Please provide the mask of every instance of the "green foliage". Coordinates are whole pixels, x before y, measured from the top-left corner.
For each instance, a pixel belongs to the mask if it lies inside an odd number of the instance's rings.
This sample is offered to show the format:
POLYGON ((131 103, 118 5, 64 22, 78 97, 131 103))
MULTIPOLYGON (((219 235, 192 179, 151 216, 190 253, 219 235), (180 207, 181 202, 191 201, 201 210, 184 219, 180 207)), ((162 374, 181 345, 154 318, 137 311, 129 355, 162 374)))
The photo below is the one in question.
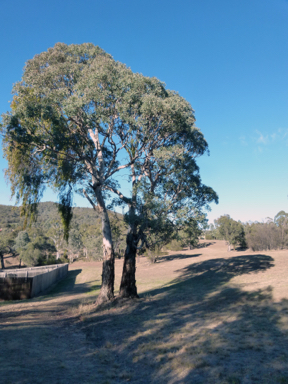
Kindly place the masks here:
POLYGON ((238 245, 241 247, 245 247, 246 243, 245 242, 245 236, 244 227, 242 223, 234 220, 228 215, 224 215, 214 221, 216 227, 219 233, 227 242, 230 250, 230 244, 234 246, 234 248, 238 245))
POLYGON ((42 264, 42 260, 43 260, 41 252, 37 247, 36 249, 32 243, 31 243, 28 245, 20 251, 19 252, 20 259, 22 260, 25 265, 29 267, 32 266, 37 266, 42 264))
MULTIPOLYGON (((39 203, 37 221, 23 231, 23 219, 20 215, 20 208, 16 207, 0 205, 0 228, 2 227, 0 234, 0 252, 2 249, 3 255, 13 252, 20 257, 25 264, 33 265, 52 264, 60 261, 66 262, 82 257, 86 260, 102 260, 102 242, 101 219, 95 215, 95 211, 90 208, 73 208, 73 217, 70 224, 71 228, 68 243, 64 240, 64 232, 58 210, 57 204, 50 202, 39 203)), ((116 245, 115 249, 125 249, 125 236, 127 231, 127 227, 123 219, 122 215, 111 212, 109 215, 111 219, 113 240, 116 245)))
POLYGON ((277 227, 279 232, 280 232, 280 248, 287 248, 288 244, 288 213, 282 210, 283 211, 278 212, 274 219, 274 222, 277 227))
POLYGON ((20 208, 18 207, 14 207, 2 205, 0 205, 0 229, 1 227, 3 231, 3 228, 13 230, 11 229, 15 230, 18 226, 23 227, 23 220, 20 216, 20 208))
POLYGON ((172 251, 179 251, 183 249, 183 247, 180 242, 175 239, 173 240, 166 245, 165 245, 164 249, 166 249, 172 251))
MULTIPOLYGON (((159 148, 156 158, 151 160, 151 164, 149 180, 142 179, 138 184, 136 194, 137 192, 137 210, 135 210, 135 217, 127 216, 127 221, 138 227, 138 235, 152 255, 157 255, 158 250, 164 247, 168 247, 168 243, 179 243, 178 251, 185 246, 194 247, 198 244, 198 239, 206 225, 207 221, 206 216, 203 212, 203 209, 209 209, 209 203, 213 201, 218 202, 217 194, 209 187, 202 184, 198 167, 192 154, 197 148, 190 149, 191 153, 188 157, 189 149, 189 143, 187 140, 181 147, 178 143, 175 147, 159 148), (188 148, 184 148, 187 143, 188 148)), ((201 142, 200 135, 196 138, 201 142)), ((206 148, 204 144, 202 148, 206 148)))
POLYGON ((206 240, 219 239, 219 240, 224 239, 235 247, 237 244, 242 247, 246 246, 255 251, 278 249, 286 249, 288 246, 288 215, 285 211, 281 211, 275 216, 274 221, 267 217, 267 221, 262 223, 256 222, 243 224, 232 219, 227 215, 222 216, 213 222, 216 225, 210 225, 210 230, 205 232, 205 236, 206 240))
POLYGON ((16 248, 17 252, 21 252, 21 250, 27 246, 30 241, 31 241, 27 232, 25 231, 20 231, 18 234, 18 235, 15 240, 15 250, 16 248))
MULTIPOLYGON (((76 190, 94 204, 96 200, 95 192, 98 186, 102 191, 118 184, 111 179, 118 166, 117 155, 119 151, 113 140, 114 131, 110 129, 115 119, 115 131, 119 130, 122 140, 126 141, 124 129, 129 129, 128 125, 132 115, 128 111, 133 109, 133 101, 137 87, 132 89, 133 72, 124 65, 114 61, 112 57, 93 44, 67 45, 59 43, 46 52, 37 55, 26 63, 22 80, 14 85, 13 92, 14 96, 11 106, 11 112, 4 114, 2 119, 3 151, 9 165, 6 175, 11 185, 12 193, 21 205, 21 214, 32 219, 36 217, 37 207, 46 185, 49 185, 59 192, 59 212, 61 213, 64 227, 64 237, 67 241, 72 215, 72 195, 76 190), (111 105, 112 100, 118 104, 111 105)), ((139 83, 143 76, 135 75, 134 84, 139 76, 139 83)), ((101 202, 102 197, 97 193, 101 202)))
POLYGON ((208 240, 215 240, 216 238, 216 237, 213 233, 212 231, 206 231, 205 234, 205 239, 208 240))
POLYGON ((200 237, 207 225, 207 222, 206 215, 202 214, 198 214, 197 216, 191 217, 184 223, 182 231, 181 230, 180 235, 181 241, 183 246, 187 246, 191 249, 197 246, 200 237))
POLYGON ((58 206, 58 210, 61 216, 64 232, 63 236, 67 243, 68 242, 69 236, 69 232, 72 218, 73 214, 72 207, 72 189, 70 186, 68 192, 64 191, 66 192, 60 194, 60 202, 58 206))
POLYGON ((156 246, 152 250, 148 248, 145 250, 144 255, 145 256, 148 258, 151 263, 156 263, 156 262, 159 257, 167 254, 167 252, 163 251, 160 247, 156 246))
MULTIPOLYGON (((195 127, 194 111, 189 103, 177 93, 166 89, 163 83, 155 78, 149 78, 133 72, 123 64, 117 62, 100 48, 91 44, 69 45, 58 43, 52 48, 28 61, 25 66, 22 81, 15 84, 13 92, 12 112, 3 115, 3 150, 9 164, 7 175, 12 187, 12 193, 22 205, 22 214, 35 216, 37 205, 47 184, 55 188, 59 193, 59 208, 64 224, 64 238, 68 238, 69 224, 71 220, 71 210, 72 194, 76 191, 86 197, 92 204, 101 199, 96 193, 98 186, 104 194, 109 191, 116 194, 125 203, 131 204, 131 199, 123 196, 117 189, 117 181, 113 177, 119 169, 130 168, 136 178, 151 175, 152 191, 158 195, 169 190, 168 198, 172 199, 175 210, 184 205, 203 206, 217 200, 217 196, 212 189, 202 184, 195 158, 207 151, 208 145, 199 129, 195 127), (129 158, 128 163, 123 163, 122 148, 126 151, 129 158), (177 199, 173 198, 176 191, 177 199)), ((132 189, 138 188, 134 181, 132 189)))
POLYGON ((267 218, 268 220, 264 223, 250 223, 246 224, 245 229, 245 234, 248 246, 255 251, 267 250, 276 249, 287 249, 288 245, 288 214, 282 210, 276 214, 274 220, 267 218))
MULTIPOLYGON (((59 193, 59 209, 64 225, 64 237, 68 242, 68 234, 74 230, 80 232, 82 252, 88 256, 90 244, 99 244, 96 236, 81 226, 73 227, 72 214, 72 197, 75 192, 85 196, 102 219, 103 253, 113 261, 112 236, 115 244, 123 241, 123 230, 113 224, 111 230, 105 202, 110 194, 117 198, 113 203, 127 205, 129 213, 125 216, 128 227, 127 248, 133 248, 134 255, 140 239, 152 251, 180 235, 191 246, 195 243, 202 225, 200 217, 211 202, 218 202, 218 197, 214 190, 202 183, 196 159, 208 150, 208 145, 203 135, 195 125, 194 112, 190 104, 176 92, 166 89, 165 85, 156 78, 149 78, 133 72, 123 64, 117 62, 100 48, 92 44, 70 45, 59 43, 26 63, 22 80, 14 85, 11 112, 4 114, 2 119, 3 151, 9 165, 6 175, 10 182, 12 193, 22 205, 21 212, 25 217, 35 218, 40 199, 47 184, 59 193), (117 172, 126 168, 130 175, 132 195, 125 196, 118 189, 117 172)), ((102 263, 106 272, 101 276, 108 276, 111 284, 114 275, 112 263, 102 263)), ((71 240, 67 247, 68 253, 76 254, 75 241, 71 240)), ((53 240, 58 253, 62 245, 53 234, 53 240)))
MULTIPOLYGON (((25 231, 20 231, 15 239, 15 243, 14 247, 19 255, 24 264, 28 266, 33 266, 47 264, 52 264, 55 260, 54 254, 56 250, 53 243, 49 238, 43 235, 37 235, 31 240, 28 233, 25 231)), ((35 231, 31 231, 31 235, 35 235, 35 231)))
POLYGON ((16 237, 17 233, 16 231, 11 230, 10 225, 5 226, 7 227, 1 228, 0 235, 0 250, 1 268, 5 268, 4 257, 5 254, 10 253, 8 254, 14 253, 13 249, 15 237, 16 237))
POLYGON ((245 233, 248 247, 254 251, 258 251, 276 249, 285 247, 281 240, 281 230, 276 224, 272 222, 266 223, 254 223, 246 225, 245 229, 245 233))

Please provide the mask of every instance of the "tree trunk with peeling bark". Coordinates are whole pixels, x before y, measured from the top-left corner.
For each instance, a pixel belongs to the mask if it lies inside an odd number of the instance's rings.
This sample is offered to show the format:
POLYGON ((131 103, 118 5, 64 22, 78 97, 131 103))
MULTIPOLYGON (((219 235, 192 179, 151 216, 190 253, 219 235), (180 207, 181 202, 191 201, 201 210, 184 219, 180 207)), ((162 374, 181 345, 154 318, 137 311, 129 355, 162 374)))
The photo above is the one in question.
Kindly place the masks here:
POLYGON ((97 306, 98 305, 113 299, 114 297, 114 282, 115 278, 114 263, 114 258, 115 258, 112 239, 112 235, 108 213, 106 209, 103 197, 100 188, 96 188, 95 193, 97 198, 98 206, 102 222, 103 246, 103 255, 102 278, 102 283, 100 292, 96 302, 97 306))

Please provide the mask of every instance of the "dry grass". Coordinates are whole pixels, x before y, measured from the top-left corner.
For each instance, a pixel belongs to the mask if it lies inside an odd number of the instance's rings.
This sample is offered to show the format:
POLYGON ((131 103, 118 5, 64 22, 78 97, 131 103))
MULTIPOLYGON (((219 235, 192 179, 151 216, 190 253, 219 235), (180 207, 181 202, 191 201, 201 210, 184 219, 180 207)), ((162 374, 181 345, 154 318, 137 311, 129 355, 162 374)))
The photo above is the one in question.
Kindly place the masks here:
MULTIPOLYGON (((59 284, 48 295, 21 302, 0 304, 0 343, 5 354, 0 354, 0 382, 7 383, 111 383, 217 383, 226 384, 253 383, 288 383, 288 253, 284 251, 274 251, 260 254, 247 251, 227 253, 224 242, 214 242, 208 246, 191 251, 173 252, 159 259, 159 263, 151 265, 142 257, 138 263, 137 280, 140 300, 116 300, 100 309, 95 308, 94 303, 99 290, 101 270, 101 263, 76 263, 71 266, 68 279, 59 284)), ((119 286, 122 262, 116 260, 116 286, 119 286)))

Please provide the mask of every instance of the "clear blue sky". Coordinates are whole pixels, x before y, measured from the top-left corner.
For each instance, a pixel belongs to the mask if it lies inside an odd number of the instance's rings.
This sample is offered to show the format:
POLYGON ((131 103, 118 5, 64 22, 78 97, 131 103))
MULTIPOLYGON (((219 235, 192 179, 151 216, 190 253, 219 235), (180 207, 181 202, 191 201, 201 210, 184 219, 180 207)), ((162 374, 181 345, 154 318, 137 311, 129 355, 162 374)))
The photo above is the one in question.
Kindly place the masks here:
MULTIPOLYGON (((219 195, 219 205, 213 204, 207 218, 211 221, 223 214, 229 214, 234 219, 244 221, 261 221, 268 216, 273 217, 280 210, 288 210, 288 0, 278 0, 133 0, 52 0, 46 1, 0 0, 1 21, 0 26, 0 47, 1 51, 0 72, 1 80, 0 113, 5 112, 9 109, 12 85, 21 79, 24 63, 36 54, 46 50, 57 42, 80 44, 84 42, 92 42, 132 69, 147 76, 155 76, 190 102, 195 111, 198 126, 204 134, 209 144, 210 155, 199 159, 199 163, 203 182, 214 188, 219 195)), ((11 204, 9 187, 5 184, 3 170, 7 165, 0 153, 0 204, 11 204)), ((44 200, 56 200, 50 192, 46 192, 44 200)), ((85 200, 75 200, 78 205, 86 205, 85 200)))

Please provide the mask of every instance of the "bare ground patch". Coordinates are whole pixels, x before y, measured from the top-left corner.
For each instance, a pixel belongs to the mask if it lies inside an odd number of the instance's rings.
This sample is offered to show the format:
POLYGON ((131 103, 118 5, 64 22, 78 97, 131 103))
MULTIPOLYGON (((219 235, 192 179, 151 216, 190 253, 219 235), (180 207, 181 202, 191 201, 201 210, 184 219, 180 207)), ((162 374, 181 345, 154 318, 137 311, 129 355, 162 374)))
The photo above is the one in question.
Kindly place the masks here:
MULTIPOLYGON (((100 286, 101 263, 76 263, 72 265, 68 277, 45 296, 21 302, 0 304, 0 335, 2 351, 0 355, 0 382, 7 383, 127 383, 264 383, 288 383, 288 251, 275 251, 262 253, 227 251, 224 243, 217 241, 208 246, 190 251, 172 252, 151 266, 143 257, 137 261, 137 281, 140 299, 132 302, 125 300, 117 300, 97 310, 93 305, 100 286)), ((123 261, 116 260, 116 286, 118 288, 123 261)))

